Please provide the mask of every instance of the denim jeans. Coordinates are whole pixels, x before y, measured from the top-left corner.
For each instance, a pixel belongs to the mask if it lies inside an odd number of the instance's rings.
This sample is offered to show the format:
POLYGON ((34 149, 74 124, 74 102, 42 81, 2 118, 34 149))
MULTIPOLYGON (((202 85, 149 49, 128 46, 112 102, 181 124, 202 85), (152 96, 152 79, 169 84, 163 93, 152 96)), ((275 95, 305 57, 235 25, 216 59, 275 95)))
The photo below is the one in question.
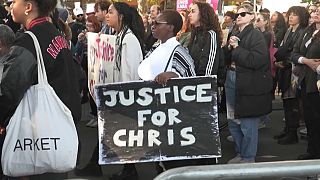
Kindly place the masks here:
POLYGON ((239 118, 240 124, 232 120, 228 121, 229 130, 233 138, 235 143, 235 148, 238 155, 239 153, 241 157, 246 160, 255 160, 256 155, 257 151, 258 139, 258 129, 259 121, 260 117, 252 117, 248 118, 239 118))
POLYGON ((225 85, 226 97, 227 115, 229 130, 235 142, 235 148, 238 155, 239 153, 242 159, 249 160, 254 160, 257 152, 258 138, 258 128, 260 117, 255 117, 235 119, 234 117, 235 107, 235 93, 236 89, 235 88, 236 72, 228 70, 227 73, 225 85))

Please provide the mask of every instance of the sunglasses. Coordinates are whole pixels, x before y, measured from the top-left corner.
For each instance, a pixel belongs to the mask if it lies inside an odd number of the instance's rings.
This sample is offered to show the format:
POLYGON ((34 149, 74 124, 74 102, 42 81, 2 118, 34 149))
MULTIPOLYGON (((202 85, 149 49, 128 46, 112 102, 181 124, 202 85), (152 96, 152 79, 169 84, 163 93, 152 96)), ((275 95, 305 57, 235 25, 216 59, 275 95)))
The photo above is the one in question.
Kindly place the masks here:
POLYGON ((163 21, 157 21, 155 20, 151 22, 152 27, 153 26, 156 26, 160 24, 168 24, 168 22, 163 22, 165 21, 161 22, 163 21))
POLYGON ((248 14, 251 15, 253 13, 245 12, 240 12, 242 13, 237 13, 235 14, 235 18, 238 18, 239 14, 241 17, 245 17, 247 13, 248 14))
POLYGON ((81 14, 77 15, 77 17, 82 17, 83 15, 84 14, 81 14))

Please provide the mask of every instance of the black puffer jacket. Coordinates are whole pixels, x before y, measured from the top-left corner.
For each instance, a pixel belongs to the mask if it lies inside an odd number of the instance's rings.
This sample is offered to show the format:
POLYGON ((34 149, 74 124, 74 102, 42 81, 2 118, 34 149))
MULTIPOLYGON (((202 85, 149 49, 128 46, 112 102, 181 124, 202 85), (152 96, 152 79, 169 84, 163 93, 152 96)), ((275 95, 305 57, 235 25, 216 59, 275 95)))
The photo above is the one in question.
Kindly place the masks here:
POLYGON ((0 80, 0 125, 6 125, 10 117, 11 117, 22 98, 27 89, 33 84, 34 80, 33 78, 37 63, 33 55, 26 49, 22 47, 12 46, 9 53, 0 60, 0 66, 3 66, 3 70, 0 74, 2 74, 2 78, 0 80))
POLYGON ((272 84, 271 67, 269 59, 268 48, 265 42, 263 34, 258 30, 254 29, 253 25, 247 25, 237 36, 241 40, 238 47, 232 50, 231 58, 234 63, 235 61, 236 69, 236 86, 235 109, 235 118, 258 117, 270 113, 272 109, 272 98, 271 94, 272 84))

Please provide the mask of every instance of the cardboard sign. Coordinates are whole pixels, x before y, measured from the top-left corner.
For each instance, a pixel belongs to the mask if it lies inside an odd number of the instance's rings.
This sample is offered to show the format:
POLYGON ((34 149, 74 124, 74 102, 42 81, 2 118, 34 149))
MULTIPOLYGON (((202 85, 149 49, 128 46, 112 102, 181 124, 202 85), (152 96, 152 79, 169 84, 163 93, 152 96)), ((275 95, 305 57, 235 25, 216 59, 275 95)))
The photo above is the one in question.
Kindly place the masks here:
MULTIPOLYGON (((176 3, 176 10, 179 11, 185 9, 189 9, 191 4, 192 4, 193 0, 177 0, 176 3)), ((216 12, 218 5, 218 0, 206 0, 206 2, 210 4, 214 9, 216 12)))
POLYGON ((116 83, 112 84, 95 86, 96 100, 98 109, 99 133, 99 164, 118 164, 142 162, 175 160, 203 158, 213 158, 221 156, 221 152, 218 123, 217 100, 217 92, 216 77, 197 77, 193 78, 183 78, 170 80, 165 87, 155 83, 154 81, 140 81, 125 83, 116 83))

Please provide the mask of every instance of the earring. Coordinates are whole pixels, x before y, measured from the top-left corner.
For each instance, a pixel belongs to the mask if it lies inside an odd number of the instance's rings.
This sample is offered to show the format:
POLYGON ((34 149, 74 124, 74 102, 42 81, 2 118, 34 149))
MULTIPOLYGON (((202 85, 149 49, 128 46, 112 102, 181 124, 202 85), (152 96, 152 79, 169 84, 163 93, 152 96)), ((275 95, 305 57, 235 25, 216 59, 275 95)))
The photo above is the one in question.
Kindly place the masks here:
POLYGON ((28 15, 28 12, 25 12, 25 15, 28 15))

